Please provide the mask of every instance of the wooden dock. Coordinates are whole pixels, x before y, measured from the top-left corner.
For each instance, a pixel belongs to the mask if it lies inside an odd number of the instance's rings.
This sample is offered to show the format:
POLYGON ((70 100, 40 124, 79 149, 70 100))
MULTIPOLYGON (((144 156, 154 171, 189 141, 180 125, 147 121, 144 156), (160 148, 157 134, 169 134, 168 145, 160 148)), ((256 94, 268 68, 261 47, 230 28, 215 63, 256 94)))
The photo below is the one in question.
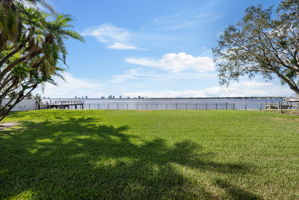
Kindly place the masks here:
POLYGON ((278 110, 287 109, 299 109, 299 97, 292 97, 288 98, 284 98, 284 102, 278 102, 278 104, 273 104, 270 102, 268 103, 270 104, 266 105, 266 109, 280 109, 278 110))
POLYGON ((84 101, 53 101, 55 102, 49 101, 51 102, 47 102, 47 109, 84 109, 84 101))
POLYGON ((269 104, 271 105, 266 105, 266 109, 290 109, 294 107, 295 107, 297 106, 291 105, 285 105, 279 104, 277 105, 273 104, 269 104))
POLYGON ((299 97, 291 97, 289 98, 284 98, 284 101, 289 102, 298 102, 299 104, 299 97))

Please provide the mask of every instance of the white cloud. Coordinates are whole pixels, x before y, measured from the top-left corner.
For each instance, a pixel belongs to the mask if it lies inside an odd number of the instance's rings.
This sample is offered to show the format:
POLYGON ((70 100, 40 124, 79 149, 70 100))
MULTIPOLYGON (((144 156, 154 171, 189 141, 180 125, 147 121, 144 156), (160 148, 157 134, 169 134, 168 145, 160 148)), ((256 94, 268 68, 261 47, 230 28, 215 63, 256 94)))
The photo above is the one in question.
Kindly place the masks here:
POLYGON ((176 73, 160 72, 150 70, 142 68, 135 68, 128 70, 121 74, 117 74, 113 76, 112 83, 121 83, 134 80, 137 81, 141 81, 144 83, 153 82, 157 83, 160 82, 176 82, 180 80, 213 80, 217 81, 218 78, 216 73, 196 72, 180 72, 176 73))
POLYGON ((234 83, 227 88, 223 86, 219 86, 207 88, 200 90, 181 90, 183 91, 168 90, 158 91, 160 90, 146 92, 142 91, 138 92, 128 92, 121 94, 124 96, 130 96, 134 97, 138 96, 155 97, 234 97, 267 96, 292 96, 292 93, 290 89, 282 86, 277 86, 272 83, 268 82, 248 81, 238 83, 234 83))
POLYGON ((90 27, 81 33, 84 36, 90 36, 96 38, 97 41, 104 44, 108 49, 125 50, 141 50, 143 51, 148 50, 148 46, 159 45, 169 42, 177 41, 178 39, 176 36, 172 35, 158 34, 142 30, 133 31, 110 24, 100 24, 102 25, 90 27), (147 48, 143 48, 144 45, 147 48))
POLYGON ((73 75, 67 72, 63 72, 63 76, 65 80, 60 79, 56 79, 57 86, 55 85, 50 84, 46 84, 44 88, 44 94, 40 89, 35 92, 42 94, 42 96, 51 97, 71 97, 80 96, 78 97, 87 96, 93 97, 96 96, 100 96, 102 95, 101 90, 102 85, 96 82, 91 80, 87 80, 74 77, 73 75))
POLYGON ((215 70, 215 65, 211 57, 195 57, 184 52, 179 52, 181 53, 172 53, 164 54, 160 59, 138 58, 130 57, 125 59, 125 62, 132 64, 134 64, 144 66, 154 67, 173 72, 179 72, 193 70, 193 71, 202 72, 212 71, 215 70))
POLYGON ((144 66, 156 67, 160 67, 161 66, 161 62, 160 64, 159 60, 152 59, 148 58, 140 58, 128 57, 130 58, 125 58, 125 62, 126 62, 130 64, 134 64, 144 66))
POLYGON ((123 43, 116 42, 112 44, 106 47, 112 49, 125 50, 133 50, 138 48, 132 45, 125 44, 123 43))
POLYGON ((107 48, 113 49, 124 50, 131 50, 140 49, 131 43, 132 37, 132 32, 131 34, 128 30, 113 25, 107 24, 102 24, 102 25, 87 30, 82 33, 83 36, 92 36, 96 38, 100 43, 103 43, 107 45, 107 48))
POLYGON ((141 71, 143 70, 139 68, 136 69, 131 69, 126 72, 122 74, 116 75, 113 76, 112 83, 119 83, 129 80, 133 79, 142 75, 141 71))
POLYGON ((113 81, 101 82, 100 84, 99 81, 82 79, 75 77, 69 73, 65 72, 63 75, 67 81, 57 79, 58 86, 46 84, 44 93, 41 93, 40 89, 35 92, 47 97, 56 97, 60 98, 65 97, 72 97, 76 96, 80 97, 84 96, 93 97, 97 97, 106 96, 110 94, 117 95, 134 97, 138 96, 155 97, 221 97, 254 96, 293 96, 294 94, 288 87, 279 85, 273 82, 251 81, 244 81, 232 83, 228 88, 221 86, 210 87, 196 90, 183 89, 177 90, 175 85, 168 90, 159 89, 162 82, 166 79, 171 79, 175 80, 179 77, 187 78, 191 73, 186 75, 185 73, 173 74, 174 76, 161 75, 153 73, 148 74, 140 68, 130 70, 125 74, 115 75, 113 81), (157 82, 156 86, 149 84, 157 82))

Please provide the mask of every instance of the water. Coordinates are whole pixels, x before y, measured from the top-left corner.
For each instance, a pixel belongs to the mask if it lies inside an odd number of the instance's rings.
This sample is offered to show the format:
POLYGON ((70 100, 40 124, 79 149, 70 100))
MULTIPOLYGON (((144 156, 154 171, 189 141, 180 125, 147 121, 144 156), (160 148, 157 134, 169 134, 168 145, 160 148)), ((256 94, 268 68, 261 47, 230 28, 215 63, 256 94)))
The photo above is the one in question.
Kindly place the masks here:
POLYGON ((125 110, 195 110, 199 109, 208 110, 250 110, 265 109, 267 105, 271 103, 277 105, 280 101, 282 105, 288 102, 284 102, 282 98, 270 99, 236 99, 238 98, 233 99, 229 98, 225 99, 210 99, 188 98, 156 98, 134 99, 105 99, 93 98, 85 99, 63 98, 53 98, 51 99, 44 99, 43 102, 52 103, 62 101, 84 101, 84 109, 92 109, 125 110))

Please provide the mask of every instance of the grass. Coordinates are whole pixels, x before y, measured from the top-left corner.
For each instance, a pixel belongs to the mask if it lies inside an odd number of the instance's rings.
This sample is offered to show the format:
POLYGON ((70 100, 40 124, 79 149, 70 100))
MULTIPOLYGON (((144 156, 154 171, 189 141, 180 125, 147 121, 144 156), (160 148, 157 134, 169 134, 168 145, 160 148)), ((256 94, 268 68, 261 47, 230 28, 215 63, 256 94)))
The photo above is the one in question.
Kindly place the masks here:
POLYGON ((82 111, 52 110, 13 113, 4 121, 20 121, 19 127, 7 129, 0 132, 0 199, 158 199, 289 199, 298 199, 299 177, 299 116, 283 115, 276 113, 252 111, 112 111, 86 110, 82 111))

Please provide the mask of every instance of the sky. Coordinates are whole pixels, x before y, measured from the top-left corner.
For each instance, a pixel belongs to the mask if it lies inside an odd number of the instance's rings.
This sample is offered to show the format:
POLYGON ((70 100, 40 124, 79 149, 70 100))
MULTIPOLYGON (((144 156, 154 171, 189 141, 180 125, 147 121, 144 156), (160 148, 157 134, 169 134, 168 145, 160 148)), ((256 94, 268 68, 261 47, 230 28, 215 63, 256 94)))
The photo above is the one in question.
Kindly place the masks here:
POLYGON ((111 95, 117 96, 130 97, 142 96, 147 97, 204 97, 247 96, 292 96, 292 91, 286 86, 282 86, 279 80, 265 81, 258 77, 251 79, 243 78, 238 82, 232 82, 228 87, 219 85, 216 71, 217 67, 213 62, 211 49, 217 45, 218 38, 227 26, 238 22, 244 14, 244 10, 249 6, 261 4, 265 7, 279 4, 278 0, 83 0, 50 0, 49 2, 58 12, 73 15, 74 30, 78 32, 85 38, 85 43, 70 39, 65 41, 68 52, 67 60, 68 66, 64 73, 65 81, 57 79, 58 86, 46 84, 42 96, 49 97, 99 97, 111 95))

